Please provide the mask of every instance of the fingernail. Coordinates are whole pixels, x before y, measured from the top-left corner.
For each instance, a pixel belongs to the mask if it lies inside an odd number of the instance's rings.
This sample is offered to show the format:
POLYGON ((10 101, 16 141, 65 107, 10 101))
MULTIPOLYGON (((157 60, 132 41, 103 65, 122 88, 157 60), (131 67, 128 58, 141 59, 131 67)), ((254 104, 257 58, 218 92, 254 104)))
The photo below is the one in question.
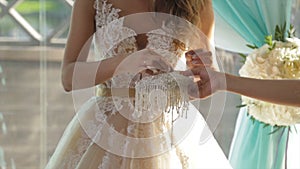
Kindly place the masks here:
POLYGON ((195 51, 191 50, 185 53, 189 55, 194 55, 195 53, 195 51))
POLYGON ((190 74, 186 71, 179 71, 179 74, 187 76, 190 74))
POLYGON ((184 75, 184 73, 185 72, 181 71, 176 72, 181 75, 184 75))
POLYGON ((193 54, 192 57, 192 59, 195 59, 199 57, 195 54, 193 54))

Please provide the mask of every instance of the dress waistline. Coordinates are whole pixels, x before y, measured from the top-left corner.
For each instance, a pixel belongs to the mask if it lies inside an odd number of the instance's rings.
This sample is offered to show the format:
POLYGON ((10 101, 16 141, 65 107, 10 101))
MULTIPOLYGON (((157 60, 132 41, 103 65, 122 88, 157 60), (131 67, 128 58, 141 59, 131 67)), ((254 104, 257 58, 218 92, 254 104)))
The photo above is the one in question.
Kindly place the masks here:
POLYGON ((135 88, 112 88, 102 87, 98 87, 96 90, 96 96, 101 97, 110 97, 114 96, 119 97, 128 97, 132 98, 135 97, 135 92, 136 94, 135 90, 136 92, 135 88))

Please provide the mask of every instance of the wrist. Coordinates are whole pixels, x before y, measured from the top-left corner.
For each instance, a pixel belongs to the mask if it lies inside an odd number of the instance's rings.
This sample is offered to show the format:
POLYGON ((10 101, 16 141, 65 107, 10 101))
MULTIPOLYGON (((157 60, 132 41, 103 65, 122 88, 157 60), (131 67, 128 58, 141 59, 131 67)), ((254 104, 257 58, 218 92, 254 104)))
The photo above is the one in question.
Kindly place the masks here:
POLYGON ((238 80, 236 76, 229 74, 225 74, 225 79, 226 81, 224 90, 231 91, 229 92, 234 92, 236 91, 236 87, 235 85, 237 80, 238 80))
POLYGON ((217 88, 217 90, 222 91, 227 90, 228 86, 227 88, 227 78, 228 74, 220 72, 216 72, 217 88))
POLYGON ((244 94, 244 93, 249 91, 249 87, 252 87, 248 85, 251 84, 251 80, 250 82, 249 79, 243 77, 227 74, 226 77, 227 85, 227 89, 226 89, 227 91, 239 94, 244 94))

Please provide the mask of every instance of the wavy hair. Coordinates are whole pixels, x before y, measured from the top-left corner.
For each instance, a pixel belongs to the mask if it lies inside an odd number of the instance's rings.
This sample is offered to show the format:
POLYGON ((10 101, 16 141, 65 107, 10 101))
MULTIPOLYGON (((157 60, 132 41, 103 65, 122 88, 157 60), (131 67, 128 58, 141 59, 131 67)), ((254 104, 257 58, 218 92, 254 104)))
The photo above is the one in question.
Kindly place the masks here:
POLYGON ((196 25, 200 25, 200 12, 204 7, 209 0, 153 0, 154 2, 154 10, 157 12, 163 12, 178 16, 187 20, 196 25))
MULTIPOLYGON (((161 12, 171 14, 185 19, 195 25, 199 27, 201 27, 201 18, 200 13, 208 2, 210 2, 210 0, 151 0, 155 3, 153 3, 153 8, 155 12, 161 12)), ((176 39, 174 39, 173 44, 174 42, 176 49, 186 50, 186 45, 182 42, 176 39)))

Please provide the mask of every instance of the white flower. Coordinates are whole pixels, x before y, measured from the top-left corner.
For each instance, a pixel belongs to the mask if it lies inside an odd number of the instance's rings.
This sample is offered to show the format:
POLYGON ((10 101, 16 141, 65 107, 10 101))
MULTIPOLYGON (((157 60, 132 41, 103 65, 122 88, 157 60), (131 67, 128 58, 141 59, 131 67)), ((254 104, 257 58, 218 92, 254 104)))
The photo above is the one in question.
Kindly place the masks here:
MULTIPOLYGON (((285 42, 274 41, 276 44, 274 49, 270 50, 268 45, 264 45, 261 47, 253 51, 247 58, 245 63, 242 67, 239 72, 241 76, 260 79, 300 79, 300 40, 296 38, 290 38, 285 42)), ((243 102, 248 105, 249 110, 249 114, 258 120, 271 125, 288 126, 293 124, 300 123, 300 109, 295 107, 274 104, 250 98, 246 97, 242 97, 243 102)))
POLYGON ((291 43, 297 46, 298 47, 300 47, 300 39, 296 38, 287 38, 286 40, 291 43))

